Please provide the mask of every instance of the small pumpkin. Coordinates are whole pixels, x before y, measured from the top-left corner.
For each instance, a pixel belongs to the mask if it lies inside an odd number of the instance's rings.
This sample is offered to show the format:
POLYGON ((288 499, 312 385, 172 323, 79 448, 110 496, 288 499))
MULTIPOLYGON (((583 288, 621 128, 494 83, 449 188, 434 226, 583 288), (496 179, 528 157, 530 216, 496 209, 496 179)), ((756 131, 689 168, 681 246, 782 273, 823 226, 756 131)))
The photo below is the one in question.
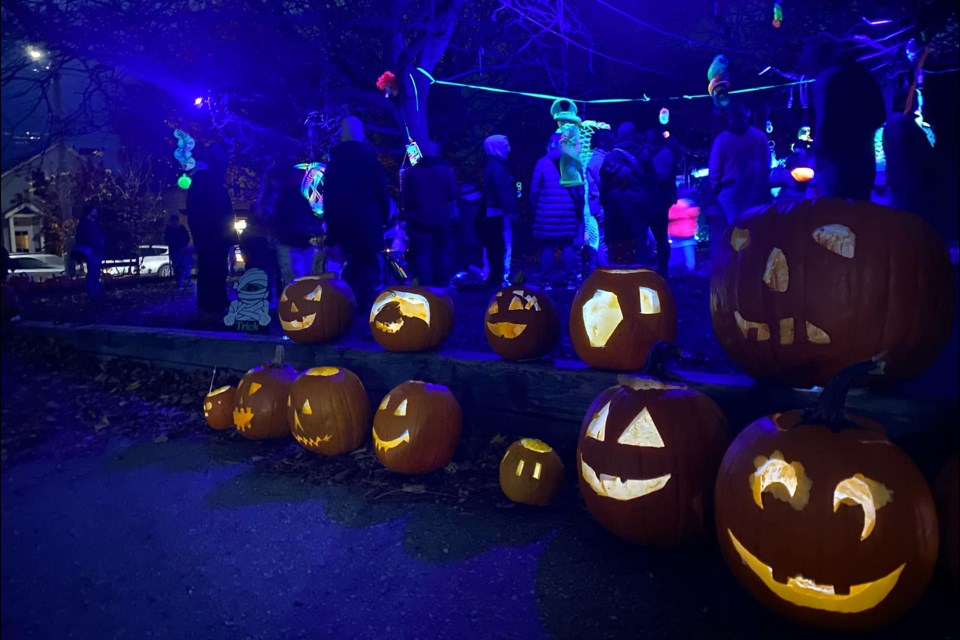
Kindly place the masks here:
POLYGON ((503 492, 511 501, 524 504, 542 506, 550 504, 563 484, 564 466, 558 454, 547 444, 537 439, 524 438, 511 444, 508 448, 500 464, 499 471, 500 486, 503 492))
POLYGON ((709 397, 684 385, 668 383, 646 377, 621 376, 618 385, 607 389, 597 396, 587 411, 578 440, 577 459, 580 490, 588 510, 599 523, 617 536, 635 543, 669 546, 698 542, 706 536, 715 475, 729 438, 727 425, 723 413, 709 397))
POLYGON ((559 341, 560 333, 560 321, 553 301, 541 288, 525 284, 522 274, 518 274, 513 285, 501 289, 490 299, 484 319, 486 339, 493 350, 505 360, 519 360, 539 358, 553 350, 559 341))
POLYGON ((407 381, 392 389, 382 400, 374 417, 372 432, 375 452, 381 463, 390 470, 406 474, 419 474, 428 473, 444 466, 451 460, 459 443, 462 426, 462 413, 459 403, 446 386, 419 381, 407 381))
POLYGON ((937 557, 938 539, 937 517, 930 489, 910 457, 886 438, 880 425, 864 417, 844 415, 843 404, 847 389, 873 367, 873 362, 844 369, 825 389, 816 408, 807 412, 795 410, 763 417, 746 427, 730 445, 718 473, 715 496, 717 538, 727 565, 744 587, 760 602, 777 613, 807 625, 841 629, 872 628, 888 622, 908 609, 922 594, 932 574, 937 557))
POLYGON ((715 335, 729 358, 756 379, 773 380, 795 387, 825 386, 842 368, 868 359, 877 353, 886 353, 883 381, 899 381, 919 374, 938 357, 947 341, 952 327, 954 283, 948 252, 937 232, 919 216, 869 202, 823 198, 780 203, 754 209, 735 221, 719 242, 710 285, 710 309, 715 335))
POLYGON ((369 399, 362 383, 357 376, 350 371, 341 367, 323 366, 309 369, 298 376, 291 385, 288 400, 288 425, 295 440, 310 451, 327 456, 339 455, 356 449, 362 442, 369 430, 372 412, 369 399))
POLYGON ((217 430, 223 430, 234 426, 233 419, 233 411, 235 404, 236 388, 230 385, 226 385, 213 390, 205 396, 203 403, 203 412, 205 420, 210 427, 217 430))
POLYGON ((273 361, 250 370, 242 378, 237 388, 233 413, 233 423, 240 434, 249 439, 255 440, 285 437, 291 435, 287 420, 287 400, 290 386, 296 376, 296 372, 290 365, 283 363, 283 347, 278 345, 273 361))
POLYGON ((653 346, 660 341, 672 342, 676 337, 677 321, 675 303, 666 282, 655 271, 639 268, 597 268, 587 277, 575 296, 571 306, 569 327, 572 346, 581 360, 593 368, 629 371, 641 370, 653 346))
POLYGON ((431 349, 439 345, 449 337, 454 323, 454 304, 448 294, 440 288, 414 286, 391 287, 380 293, 371 307, 369 322, 373 338, 385 350, 395 352, 413 352, 431 349))
POLYGON ((284 333, 292 340, 299 343, 316 343, 334 340, 340 337, 351 327, 355 317, 357 304, 353 291, 347 283, 331 274, 304 276, 295 280, 284 289, 278 304, 278 316, 284 333))

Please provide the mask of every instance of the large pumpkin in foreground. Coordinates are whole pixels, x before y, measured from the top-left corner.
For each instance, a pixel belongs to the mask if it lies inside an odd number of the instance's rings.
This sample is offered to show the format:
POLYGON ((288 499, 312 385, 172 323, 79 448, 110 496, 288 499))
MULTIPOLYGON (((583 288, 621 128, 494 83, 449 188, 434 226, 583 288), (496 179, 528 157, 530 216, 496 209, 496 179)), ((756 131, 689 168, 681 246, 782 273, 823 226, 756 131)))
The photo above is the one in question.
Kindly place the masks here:
POLYGON ((283 363, 283 346, 277 346, 275 360, 250 370, 242 378, 236 390, 233 417, 234 426, 241 435, 252 440, 286 437, 291 434, 287 422, 287 400, 290 386, 296 376, 296 372, 290 365, 283 363))
POLYGON ((952 324, 954 282, 947 249, 935 230, 918 216, 872 203, 834 199, 813 199, 755 208, 737 220, 724 234, 714 259, 710 291, 710 307, 714 331, 727 356, 755 378, 776 380, 795 387, 823 386, 844 367, 886 352, 885 380, 895 381, 914 376, 936 360, 948 338, 952 324))
POLYGON ((499 289, 489 302, 484 319, 485 336, 492 349, 503 358, 509 360, 519 360, 539 358, 549 353, 559 343, 560 331, 560 320, 553 301, 542 289, 526 284, 519 278, 513 285, 499 289))
POLYGON ((902 614, 921 596, 930 578, 937 558, 938 526, 933 499, 927 482, 909 457, 886 438, 880 426, 865 418, 848 416, 846 423, 790 411, 761 418, 744 429, 731 444, 718 471, 715 499, 717 536, 725 561, 738 580, 764 605, 782 615, 808 625, 843 629, 876 627, 902 614))
POLYGON ((655 271, 638 268, 597 268, 586 278, 575 296, 571 306, 569 328, 572 346, 581 360, 593 368, 630 371, 643 369, 650 350, 658 341, 672 342, 676 336, 677 318, 673 297, 665 281, 655 271))
POLYGON ((396 352, 411 352, 427 350, 439 345, 449 337, 454 324, 454 307, 452 299, 440 288, 413 286, 390 287, 380 293, 371 307, 369 322, 372 336, 384 350, 396 352))
POLYGON ((322 455, 331 456, 352 451, 358 447, 369 432, 372 412, 369 399, 359 378, 349 370, 339 367, 323 366, 309 369, 296 378, 290 387, 288 401, 288 425, 295 440, 309 450, 322 455))
POLYGON ((347 283, 331 274, 300 277, 285 287, 278 303, 278 316, 284 333, 292 340, 299 343, 318 343, 337 339, 351 327, 356 313, 356 300, 353 292, 347 283))
POLYGON ((725 418, 714 402, 705 395, 685 386, 664 383, 650 378, 623 376, 620 385, 605 390, 596 398, 587 411, 578 440, 577 459, 580 490, 589 513, 609 531, 631 542, 669 546, 700 541, 709 531, 709 514, 716 471, 729 439, 725 418))
POLYGON ((372 433, 375 452, 381 463, 390 470, 406 474, 422 474, 436 470, 450 462, 459 444, 462 426, 462 414, 460 405, 446 386, 418 381, 407 381, 392 389, 382 400, 374 416, 372 433))

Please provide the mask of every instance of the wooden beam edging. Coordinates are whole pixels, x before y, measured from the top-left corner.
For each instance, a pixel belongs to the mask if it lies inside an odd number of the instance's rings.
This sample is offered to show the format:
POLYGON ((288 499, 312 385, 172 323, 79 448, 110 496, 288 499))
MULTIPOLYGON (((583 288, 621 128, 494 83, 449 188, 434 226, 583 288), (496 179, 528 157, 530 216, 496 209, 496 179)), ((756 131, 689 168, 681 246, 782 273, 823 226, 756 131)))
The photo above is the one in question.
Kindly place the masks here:
MULTIPOLYGON (((188 330, 25 321, 12 325, 13 332, 53 338, 98 357, 121 357, 147 361, 162 367, 189 369, 217 367, 242 372, 272 358, 276 345, 283 344, 287 361, 299 370, 319 365, 341 365, 356 373, 374 398, 406 380, 421 379, 449 386, 464 408, 465 417, 475 410, 478 415, 493 416, 494 424, 485 423, 485 430, 519 434, 518 425, 530 436, 577 432, 589 403, 604 389, 617 383, 617 373, 590 369, 578 361, 544 359, 532 362, 506 362, 492 353, 462 352, 389 353, 382 350, 371 339, 304 345, 274 336, 188 330)), ((817 391, 762 386, 743 375, 678 370, 675 375, 714 399, 722 408, 736 431, 761 415, 810 405, 817 391)), ((849 410, 878 419, 893 438, 950 424, 957 416, 958 398, 912 398, 885 394, 859 388, 849 393, 849 410)))

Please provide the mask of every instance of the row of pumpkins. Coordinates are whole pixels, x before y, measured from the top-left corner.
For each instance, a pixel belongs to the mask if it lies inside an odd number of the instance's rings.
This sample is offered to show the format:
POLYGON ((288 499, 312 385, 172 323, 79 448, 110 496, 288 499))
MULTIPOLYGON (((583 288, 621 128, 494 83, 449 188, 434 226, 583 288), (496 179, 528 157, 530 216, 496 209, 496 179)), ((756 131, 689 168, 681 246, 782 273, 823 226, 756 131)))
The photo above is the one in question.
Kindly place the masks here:
MULTIPOLYGON (((871 203, 832 199, 815 199, 758 208, 737 220, 725 233, 715 254, 709 304, 715 333, 727 356, 752 376, 798 387, 823 386, 845 367, 884 352, 886 364, 883 379, 891 383, 917 375, 937 358, 949 338, 953 317, 953 275, 948 253, 939 235, 918 216, 871 203)), ((642 370, 653 344, 674 341, 677 329, 676 306, 666 282, 652 270, 629 268, 600 268, 586 278, 571 304, 569 327, 571 343, 578 356, 593 368, 627 371, 642 370)), ((436 348, 450 335, 454 322, 454 303, 442 289, 412 286, 389 288, 380 294, 369 312, 371 335, 385 349, 402 353, 436 348)), ((554 302, 540 288, 519 283, 499 290, 490 301, 484 318, 485 334, 492 349, 507 360, 542 358, 558 344, 561 326, 554 302)), ((331 341, 343 335, 351 325, 357 305, 351 289, 342 281, 319 275, 295 280, 282 294, 278 312, 283 331, 294 341, 308 343, 331 341)))
MULTIPOLYGON (((826 388, 817 407, 809 412, 790 411, 760 418, 731 441, 723 412, 710 398, 689 387, 640 376, 621 376, 619 384, 604 391, 588 407, 579 435, 575 462, 580 491, 589 512, 601 525, 621 538, 642 544, 679 545, 701 541, 713 526, 726 563, 741 583, 763 604, 783 615, 809 625, 842 628, 871 628, 899 616, 919 598, 931 577, 938 551, 938 518, 929 486, 911 459, 886 438, 881 427, 869 419, 844 415, 845 390, 877 365, 869 362, 844 369, 826 388)), ((282 346, 273 361, 245 373, 237 387, 226 386, 210 392, 202 405, 205 419, 215 430, 233 427, 248 439, 292 437, 308 450, 327 457, 355 450, 371 434, 376 456, 387 469, 404 474, 430 473, 450 463, 461 438, 462 408, 446 386, 418 381, 405 381, 385 395, 374 412, 361 379, 343 367, 318 366, 299 373, 283 361, 282 346)), ((549 505, 562 485, 565 466, 551 445, 526 437, 509 446, 499 468, 500 487, 510 500, 531 505, 549 505)), ((957 466, 954 460, 944 518, 949 542, 944 548, 955 579, 957 575, 957 466)))

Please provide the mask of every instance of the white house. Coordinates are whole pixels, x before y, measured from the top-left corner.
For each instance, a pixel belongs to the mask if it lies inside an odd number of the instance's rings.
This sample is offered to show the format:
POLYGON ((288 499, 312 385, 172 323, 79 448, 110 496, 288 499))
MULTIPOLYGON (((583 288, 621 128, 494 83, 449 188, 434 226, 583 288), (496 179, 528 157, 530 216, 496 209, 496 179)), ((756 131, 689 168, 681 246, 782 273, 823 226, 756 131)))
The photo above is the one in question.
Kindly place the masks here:
MULTIPOLYGON (((3 219, 2 232, 3 246, 12 253, 37 253, 43 251, 42 223, 41 211, 30 200, 28 189, 33 174, 39 170, 49 177, 59 171, 68 173, 76 170, 87 155, 93 155, 94 152, 80 151, 62 144, 55 144, 3 173, 0 177, 0 207, 3 219)), ((63 203, 69 207, 73 203, 63 203)))

